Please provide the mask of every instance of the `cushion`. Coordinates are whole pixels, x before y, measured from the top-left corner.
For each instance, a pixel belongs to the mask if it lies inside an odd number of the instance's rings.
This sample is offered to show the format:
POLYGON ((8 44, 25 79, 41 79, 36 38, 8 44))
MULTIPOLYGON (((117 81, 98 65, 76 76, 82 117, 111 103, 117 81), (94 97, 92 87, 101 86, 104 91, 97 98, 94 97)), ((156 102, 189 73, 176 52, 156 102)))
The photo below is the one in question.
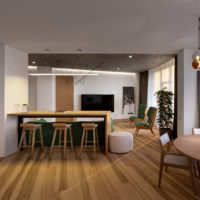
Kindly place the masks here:
POLYGON ((138 118, 134 116, 132 116, 129 118, 132 122, 133 121, 138 118))
POLYGON ((142 126, 149 127, 149 124, 144 122, 139 121, 135 123, 136 127, 138 126, 142 126))
POLYGON ((147 114, 147 118, 149 119, 147 121, 150 125, 152 122, 152 117, 156 109, 155 107, 150 107, 147 114))
POLYGON ((166 156, 164 158, 164 163, 169 164, 171 164, 179 166, 184 166, 184 167, 188 166, 188 158, 180 155, 166 154, 166 156))
POLYGON ((41 118, 41 119, 36 121, 36 122, 41 123, 46 123, 47 121, 45 119, 41 118))
POLYGON ((82 127, 87 128, 96 128, 98 125, 94 123, 82 123, 82 127))
POLYGON ((138 111, 138 117, 139 119, 143 119, 143 121, 145 116, 145 112, 147 105, 145 104, 140 104, 138 111))
POLYGON ((133 135, 131 133, 122 131, 120 132, 114 132, 109 135, 109 147, 111 152, 116 153, 126 153, 132 150, 133 148, 133 135))

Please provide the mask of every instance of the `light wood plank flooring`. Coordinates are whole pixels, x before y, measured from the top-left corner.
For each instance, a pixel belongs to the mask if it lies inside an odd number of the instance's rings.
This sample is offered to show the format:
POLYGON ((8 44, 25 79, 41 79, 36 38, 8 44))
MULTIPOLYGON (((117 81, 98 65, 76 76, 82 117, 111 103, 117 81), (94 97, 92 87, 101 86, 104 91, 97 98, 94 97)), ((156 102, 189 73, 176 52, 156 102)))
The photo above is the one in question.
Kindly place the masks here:
MULTIPOLYGON (((126 154, 115 154, 111 153, 106 157, 103 153, 98 153, 96 160, 92 152, 83 152, 81 157, 77 148, 74 152, 68 151, 66 161, 63 157, 63 154, 58 150, 53 153, 51 162, 47 159, 49 150, 45 150, 45 152, 41 152, 40 149, 36 149, 33 160, 31 160, 28 151, 21 152, 19 158, 14 154, 5 158, 0 161, 0 199, 5 200, 9 199, 26 200, 60 200, 64 199, 75 200, 110 200, 115 199, 134 200, 144 200, 148 199, 157 200, 167 199, 182 200, 199 199, 193 193, 190 180, 189 172, 179 169, 170 168, 168 173, 164 172, 162 182, 162 189, 157 188, 160 154, 158 139, 158 130, 154 138, 148 130, 140 131, 138 138, 134 136, 134 150, 126 154)), ((134 133, 135 129, 129 127, 129 122, 114 122, 115 131, 124 130, 134 133)), ((200 181, 196 179, 196 188, 200 194, 200 181)))

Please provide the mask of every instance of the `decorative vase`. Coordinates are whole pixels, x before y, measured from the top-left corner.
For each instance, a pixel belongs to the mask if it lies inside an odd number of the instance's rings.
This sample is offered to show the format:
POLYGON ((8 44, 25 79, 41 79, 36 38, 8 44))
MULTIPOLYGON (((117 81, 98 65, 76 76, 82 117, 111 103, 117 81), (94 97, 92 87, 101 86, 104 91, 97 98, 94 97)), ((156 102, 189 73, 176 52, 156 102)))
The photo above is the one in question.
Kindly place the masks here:
POLYGON ((28 104, 22 104, 22 112, 28 112, 28 104))

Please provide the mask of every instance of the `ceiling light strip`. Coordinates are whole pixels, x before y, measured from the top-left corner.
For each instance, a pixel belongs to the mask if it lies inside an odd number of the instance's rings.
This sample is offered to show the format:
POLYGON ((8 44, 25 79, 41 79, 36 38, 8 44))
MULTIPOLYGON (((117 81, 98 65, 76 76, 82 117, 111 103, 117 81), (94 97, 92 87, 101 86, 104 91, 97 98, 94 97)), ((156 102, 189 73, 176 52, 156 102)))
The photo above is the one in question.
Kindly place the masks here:
POLYGON ((52 70, 54 73, 58 72, 62 73, 60 72, 64 73, 68 72, 69 73, 90 73, 88 74, 94 73, 108 75, 133 75, 136 73, 127 72, 111 71, 107 71, 91 70, 86 70, 76 69, 72 69, 66 68, 68 69, 58 68, 52 68, 52 70))
POLYGON ((54 73, 31 73, 28 75, 33 76, 95 76, 100 75, 95 73, 85 74, 84 73, 78 74, 74 74, 70 73, 66 74, 56 73, 58 74, 54 73))
POLYGON ((37 70, 37 66, 28 66, 28 70, 37 70))

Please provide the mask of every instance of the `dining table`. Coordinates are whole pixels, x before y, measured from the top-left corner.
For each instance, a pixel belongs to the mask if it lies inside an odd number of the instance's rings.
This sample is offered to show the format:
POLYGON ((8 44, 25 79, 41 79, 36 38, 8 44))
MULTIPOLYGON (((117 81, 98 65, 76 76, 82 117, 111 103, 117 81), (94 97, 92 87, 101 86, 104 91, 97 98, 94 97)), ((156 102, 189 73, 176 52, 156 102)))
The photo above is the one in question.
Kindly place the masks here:
MULTIPOLYGON (((200 135, 185 135, 187 136, 182 136, 175 139, 173 144, 174 146, 179 152, 188 157, 188 159, 198 161, 196 162, 200 162, 200 135)), ((194 193, 196 196, 195 186, 193 186, 194 188, 194 193)))
POLYGON ((175 147, 179 152, 193 160, 200 162, 200 135, 189 135, 185 136, 182 136, 175 139, 173 144, 174 144, 175 147))

